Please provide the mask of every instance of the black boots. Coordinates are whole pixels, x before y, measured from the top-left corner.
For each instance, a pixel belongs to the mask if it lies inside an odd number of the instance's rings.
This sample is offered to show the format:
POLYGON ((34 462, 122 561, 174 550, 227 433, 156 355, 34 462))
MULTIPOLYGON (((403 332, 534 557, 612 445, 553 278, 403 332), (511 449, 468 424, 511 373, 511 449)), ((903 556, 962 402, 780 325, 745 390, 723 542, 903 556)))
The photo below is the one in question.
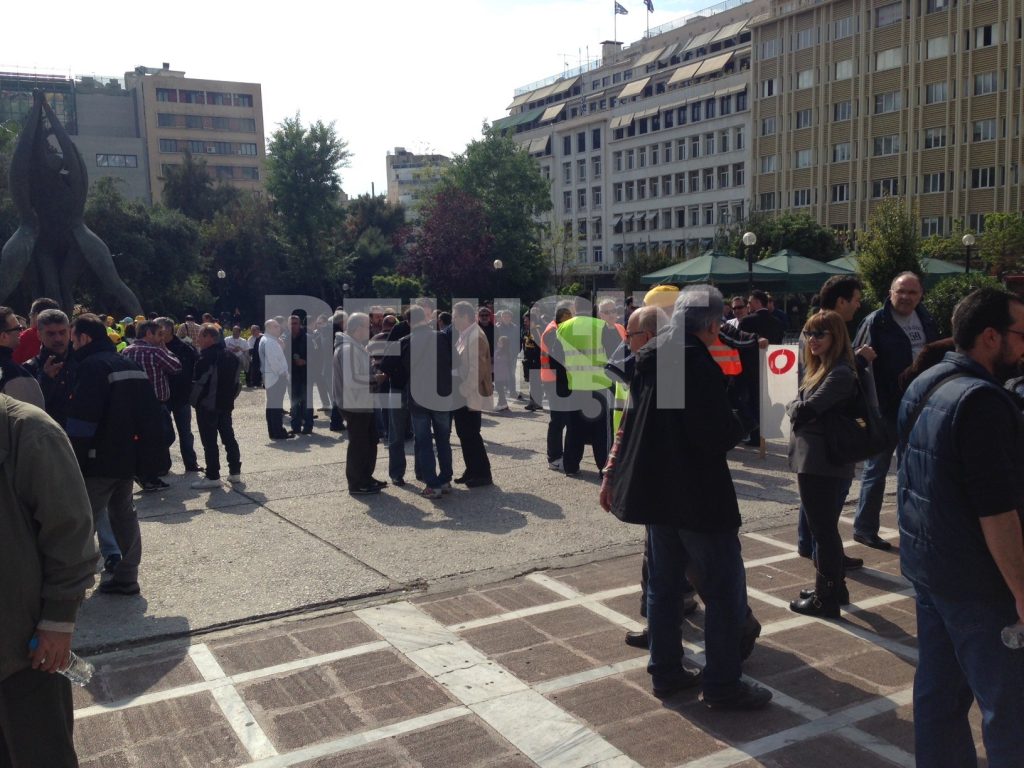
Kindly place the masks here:
POLYGON ((819 573, 816 577, 815 589, 809 596, 790 602, 790 610, 805 615, 830 618, 840 618, 840 598, 845 597, 844 605, 850 600, 844 578, 838 582, 827 579, 819 573))

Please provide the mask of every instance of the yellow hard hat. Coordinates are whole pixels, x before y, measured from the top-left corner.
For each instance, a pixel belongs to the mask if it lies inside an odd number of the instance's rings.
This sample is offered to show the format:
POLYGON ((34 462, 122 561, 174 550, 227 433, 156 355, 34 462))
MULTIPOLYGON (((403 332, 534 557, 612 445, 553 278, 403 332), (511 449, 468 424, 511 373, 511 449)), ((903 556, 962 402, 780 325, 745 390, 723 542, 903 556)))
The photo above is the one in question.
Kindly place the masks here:
POLYGON ((643 302, 645 306, 656 306, 663 309, 671 309, 674 305, 680 290, 677 286, 671 285, 658 285, 651 289, 645 296, 643 302))

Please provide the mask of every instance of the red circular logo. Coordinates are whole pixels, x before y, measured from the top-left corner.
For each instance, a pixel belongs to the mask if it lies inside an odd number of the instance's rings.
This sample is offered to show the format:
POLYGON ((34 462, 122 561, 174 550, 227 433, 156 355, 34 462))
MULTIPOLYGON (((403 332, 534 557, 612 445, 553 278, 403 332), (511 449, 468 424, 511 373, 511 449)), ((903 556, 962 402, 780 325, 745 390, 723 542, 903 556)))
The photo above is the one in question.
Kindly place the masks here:
POLYGON ((797 357, 795 352, 789 349, 783 349, 775 351, 769 355, 768 360, 769 369, 774 374, 780 375, 786 373, 792 369, 796 362, 797 357))

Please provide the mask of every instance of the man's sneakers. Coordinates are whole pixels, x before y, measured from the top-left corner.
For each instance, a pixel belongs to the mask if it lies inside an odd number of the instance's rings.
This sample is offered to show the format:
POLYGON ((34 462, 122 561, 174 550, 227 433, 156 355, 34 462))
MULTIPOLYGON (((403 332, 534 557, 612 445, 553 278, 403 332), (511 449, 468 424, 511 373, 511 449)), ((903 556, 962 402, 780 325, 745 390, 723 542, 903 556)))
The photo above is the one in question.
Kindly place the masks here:
POLYGON ((655 684, 653 688, 653 693, 656 698, 663 699, 669 698, 682 691, 692 689, 700 686, 703 679, 702 670, 696 670, 683 668, 677 677, 668 682, 655 684))
POLYGON ((548 464, 549 469, 560 472, 563 471, 563 462, 562 457, 553 461, 549 461, 548 464))
POLYGON ((213 478, 205 477, 191 483, 191 488, 197 490, 220 488, 222 484, 219 478, 213 478))
POLYGON ((149 493, 163 490, 170 487, 168 483, 158 478, 152 480, 138 481, 141 487, 142 493, 149 493))
POLYGON ((227 478, 228 482, 234 485, 243 483, 242 477, 240 473, 236 473, 234 474, 230 474, 227 478))
POLYGON ((441 488, 431 488, 428 486, 423 489, 420 495, 425 498, 433 500, 439 499, 443 497, 443 492, 441 488))
MULTIPOLYGON (((733 710, 744 711, 760 709, 767 705, 772 700, 772 692, 761 686, 743 681, 740 681, 732 692, 722 695, 709 696, 706 692, 702 694, 701 698, 706 707, 713 710, 733 710)), ((657 696, 657 689, 654 694, 657 696)))

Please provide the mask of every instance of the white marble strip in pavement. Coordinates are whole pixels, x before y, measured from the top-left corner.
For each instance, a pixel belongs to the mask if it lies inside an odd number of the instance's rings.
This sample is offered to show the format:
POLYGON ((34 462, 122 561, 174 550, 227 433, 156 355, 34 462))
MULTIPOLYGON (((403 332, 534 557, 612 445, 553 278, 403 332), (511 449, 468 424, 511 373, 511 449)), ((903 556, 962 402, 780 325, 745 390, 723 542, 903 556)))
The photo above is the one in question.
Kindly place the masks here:
POLYGON ((916 762, 915 756, 896 746, 874 735, 851 726, 839 729, 836 733, 859 746, 880 756, 894 764, 903 768, 915 768, 916 762))
POLYGON ((542 696, 501 666, 461 639, 411 603, 397 603, 387 606, 357 611, 358 615, 387 640, 392 641, 415 664, 524 754, 543 768, 580 768, 619 758, 618 766, 634 765, 615 747, 586 725, 542 696))
POLYGON ((465 707, 457 706, 389 725, 302 748, 288 753, 245 764, 239 768, 285 768, 301 763, 333 755, 407 733, 436 725, 472 714, 465 707))
MULTIPOLYGON (((214 688, 210 691, 229 724, 252 759, 257 760, 278 755, 277 751, 234 686, 230 684, 214 688)), ((189 656, 203 677, 208 681, 221 680, 225 677, 225 673, 209 648, 203 643, 194 645, 189 648, 189 656)))
POLYGON ((213 679, 106 703, 96 704, 75 710, 75 719, 81 719, 120 710, 128 709, 192 695, 228 685, 235 685, 270 676, 283 674, 329 663, 335 661, 389 648, 389 644, 383 641, 374 641, 342 650, 296 660, 277 665, 218 679, 213 679))
MULTIPOLYGON (((815 720, 774 733, 759 739, 722 750, 684 764, 681 768, 727 768, 783 748, 795 742, 809 740, 832 734, 845 735, 844 730, 864 720, 900 707, 912 701, 912 688, 906 688, 889 695, 876 698, 815 720)), ((887 758, 896 748, 884 743, 879 743, 875 738, 857 731, 855 742, 887 758)))

